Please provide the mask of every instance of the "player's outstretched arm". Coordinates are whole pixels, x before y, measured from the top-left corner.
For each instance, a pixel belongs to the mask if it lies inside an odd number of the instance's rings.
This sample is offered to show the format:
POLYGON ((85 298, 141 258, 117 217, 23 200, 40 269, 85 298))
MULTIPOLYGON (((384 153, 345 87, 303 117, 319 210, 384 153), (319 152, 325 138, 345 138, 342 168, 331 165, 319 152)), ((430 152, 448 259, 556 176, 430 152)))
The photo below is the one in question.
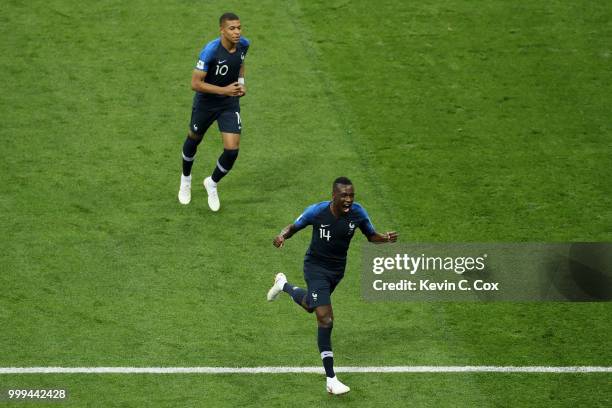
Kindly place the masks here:
POLYGON ((273 239, 273 245, 278 248, 281 248, 284 244, 285 240, 290 238, 292 236, 298 231, 294 224, 291 224, 287 226, 273 239))
POLYGON ((394 231, 388 231, 390 232, 382 233, 376 233, 368 237, 368 241, 374 243, 391 243, 396 242, 398 237, 398 233, 394 231))

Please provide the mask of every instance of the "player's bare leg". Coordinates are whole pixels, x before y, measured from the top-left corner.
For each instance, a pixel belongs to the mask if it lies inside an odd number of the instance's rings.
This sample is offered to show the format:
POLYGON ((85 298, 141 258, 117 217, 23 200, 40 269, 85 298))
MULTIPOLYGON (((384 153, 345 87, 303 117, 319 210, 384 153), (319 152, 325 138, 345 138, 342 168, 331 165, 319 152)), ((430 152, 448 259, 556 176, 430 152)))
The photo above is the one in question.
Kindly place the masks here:
POLYGON ((238 156, 240 139, 240 134, 234 133, 228 133, 222 132, 224 151, 218 159, 214 170, 211 176, 206 178, 203 183, 205 189, 208 195, 208 202, 209 206, 212 211, 218 211, 220 207, 220 202, 217 190, 217 184, 232 168, 238 156))
POLYGON ((227 133, 223 132, 221 133, 224 147, 224 149, 232 150, 239 149, 240 139, 240 134, 234 133, 227 133))
POLYGON ((317 319, 318 327, 329 328, 333 328, 333 310, 332 305, 322 305, 315 308, 315 314, 317 319))
POLYGON ((350 388, 339 381, 336 376, 333 369, 333 355, 331 343, 331 333, 333 326, 333 311, 331 303, 330 305, 323 305, 316 307, 315 312, 318 325, 318 344, 323 364, 326 374, 326 388, 329 393, 337 395, 344 394, 350 391, 350 388))

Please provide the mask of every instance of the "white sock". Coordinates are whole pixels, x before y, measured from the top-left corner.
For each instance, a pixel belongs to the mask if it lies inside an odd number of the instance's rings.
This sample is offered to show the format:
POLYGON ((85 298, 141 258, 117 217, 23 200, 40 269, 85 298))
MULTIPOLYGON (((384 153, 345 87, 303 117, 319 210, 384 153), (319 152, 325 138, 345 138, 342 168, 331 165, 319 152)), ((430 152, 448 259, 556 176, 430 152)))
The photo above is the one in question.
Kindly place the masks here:
POLYGON ((187 176, 183 175, 181 175, 181 183, 184 184, 191 184, 191 175, 187 176))

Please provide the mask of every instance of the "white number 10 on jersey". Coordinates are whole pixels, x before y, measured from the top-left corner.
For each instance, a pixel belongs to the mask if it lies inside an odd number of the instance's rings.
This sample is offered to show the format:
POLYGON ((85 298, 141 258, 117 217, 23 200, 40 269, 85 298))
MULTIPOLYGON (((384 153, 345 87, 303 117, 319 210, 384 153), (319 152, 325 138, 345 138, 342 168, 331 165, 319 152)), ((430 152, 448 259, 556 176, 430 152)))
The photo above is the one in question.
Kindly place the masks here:
POLYGON ((218 75, 226 75, 229 69, 227 65, 217 65, 215 74, 218 75))

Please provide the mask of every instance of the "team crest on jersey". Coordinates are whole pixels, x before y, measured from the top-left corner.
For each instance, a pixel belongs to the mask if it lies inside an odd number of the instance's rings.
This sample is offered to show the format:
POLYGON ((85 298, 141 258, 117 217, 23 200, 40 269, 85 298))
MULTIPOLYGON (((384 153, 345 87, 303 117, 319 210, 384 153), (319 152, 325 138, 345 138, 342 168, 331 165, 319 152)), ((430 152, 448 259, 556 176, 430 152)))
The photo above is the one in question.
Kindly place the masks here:
POLYGON ((353 234, 356 226, 353 222, 349 222, 349 230, 348 234, 351 235, 353 234))

